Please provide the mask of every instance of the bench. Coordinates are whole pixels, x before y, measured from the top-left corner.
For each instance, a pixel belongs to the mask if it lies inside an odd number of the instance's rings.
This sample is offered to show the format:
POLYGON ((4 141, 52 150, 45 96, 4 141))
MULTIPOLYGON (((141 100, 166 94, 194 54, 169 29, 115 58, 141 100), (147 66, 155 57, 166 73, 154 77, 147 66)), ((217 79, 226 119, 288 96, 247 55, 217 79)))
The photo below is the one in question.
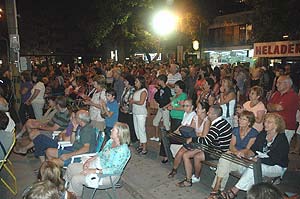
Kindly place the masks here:
MULTIPOLYGON (((262 182, 262 177, 261 162, 259 158, 256 162, 248 159, 243 158, 239 158, 234 155, 230 154, 226 154, 219 150, 202 144, 200 143, 193 143, 193 147, 196 148, 203 150, 203 151, 212 155, 216 157, 216 158, 220 158, 221 157, 236 163, 253 169, 254 183, 256 184, 262 182)), ((170 150, 170 143, 168 138, 169 134, 162 127, 161 132, 162 140, 167 157, 170 163, 173 164, 173 159, 174 159, 170 150)), ((218 161, 216 160, 207 160, 202 162, 202 163, 215 168, 217 167, 218 161)), ((232 177, 240 178, 241 176, 239 173, 235 172, 231 172, 230 175, 234 176, 232 177)))

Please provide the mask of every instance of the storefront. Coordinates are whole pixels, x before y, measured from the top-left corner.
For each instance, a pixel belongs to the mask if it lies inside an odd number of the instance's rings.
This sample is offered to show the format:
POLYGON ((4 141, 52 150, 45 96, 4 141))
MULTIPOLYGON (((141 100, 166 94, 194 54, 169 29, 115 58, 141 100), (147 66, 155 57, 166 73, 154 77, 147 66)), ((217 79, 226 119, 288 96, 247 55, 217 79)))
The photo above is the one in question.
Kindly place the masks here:
POLYGON ((204 52, 206 53, 206 57, 208 57, 209 63, 210 63, 212 67, 219 66, 222 64, 227 64, 229 63, 234 65, 238 63, 246 63, 250 65, 251 67, 254 63, 253 56, 253 51, 252 46, 235 46, 231 47, 219 48, 214 48, 206 49, 204 52))

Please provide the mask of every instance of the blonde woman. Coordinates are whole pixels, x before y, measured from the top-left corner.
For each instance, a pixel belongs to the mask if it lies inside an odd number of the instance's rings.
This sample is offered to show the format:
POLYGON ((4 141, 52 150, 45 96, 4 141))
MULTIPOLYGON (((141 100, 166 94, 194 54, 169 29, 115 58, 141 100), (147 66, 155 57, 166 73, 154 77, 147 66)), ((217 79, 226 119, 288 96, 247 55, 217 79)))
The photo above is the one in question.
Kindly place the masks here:
MULTIPOLYGON (((288 162, 289 144, 284 132, 285 128, 285 123, 283 119, 280 115, 273 113, 266 114, 264 124, 265 130, 258 134, 257 138, 252 146, 249 150, 241 151, 239 156, 247 158, 251 158, 254 162, 259 158, 261 161, 262 172, 262 176, 272 177, 276 177, 281 176, 283 172, 288 166, 288 162)), ((235 198, 240 190, 248 191, 254 183, 253 169, 247 168, 236 185, 227 191, 220 194, 225 198, 235 198)))
MULTIPOLYGON (((87 179, 90 175, 88 174, 113 174, 122 172, 131 154, 128 145, 130 142, 130 134, 128 125, 124 123, 117 122, 111 131, 110 140, 107 141, 102 151, 95 156, 89 159, 84 163, 74 163, 69 165, 66 172, 65 178, 67 182, 70 182, 70 187, 69 185, 68 191, 73 192, 77 198, 81 198, 82 193, 83 189, 83 185, 85 184, 87 179)), ((103 185, 110 183, 110 178, 106 177, 102 181, 103 185)))

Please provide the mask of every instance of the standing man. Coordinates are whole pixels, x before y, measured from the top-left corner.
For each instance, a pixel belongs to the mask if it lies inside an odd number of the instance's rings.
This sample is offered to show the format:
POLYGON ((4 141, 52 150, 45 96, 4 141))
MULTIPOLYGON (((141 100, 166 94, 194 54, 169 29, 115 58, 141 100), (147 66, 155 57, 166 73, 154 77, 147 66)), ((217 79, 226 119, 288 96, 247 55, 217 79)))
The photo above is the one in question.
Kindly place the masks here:
POLYGON ((119 68, 114 68, 113 71, 113 88, 116 92, 116 99, 119 104, 120 102, 120 101, 124 88, 124 82, 122 77, 121 76, 121 69, 119 68))
POLYGON ((296 113, 299 106, 298 96, 292 88, 293 84, 292 80, 289 76, 285 75, 281 75, 278 79, 276 84, 277 88, 277 90, 272 96, 267 105, 267 109, 269 112, 273 112, 277 113, 282 116, 285 122, 286 126, 285 133, 289 143, 290 143, 291 140, 295 132, 296 126, 296 113))
POLYGON ((172 96, 176 95, 174 90, 175 84, 178 80, 182 80, 182 77, 180 73, 179 72, 179 66, 175 64, 171 64, 169 69, 169 73, 167 77, 168 77, 167 82, 167 86, 169 86, 171 90, 172 96))
POLYGON ((189 73, 186 80, 186 85, 188 98, 193 99, 194 94, 195 90, 194 87, 198 78, 197 75, 197 68, 194 66, 190 66, 189 71, 189 73))

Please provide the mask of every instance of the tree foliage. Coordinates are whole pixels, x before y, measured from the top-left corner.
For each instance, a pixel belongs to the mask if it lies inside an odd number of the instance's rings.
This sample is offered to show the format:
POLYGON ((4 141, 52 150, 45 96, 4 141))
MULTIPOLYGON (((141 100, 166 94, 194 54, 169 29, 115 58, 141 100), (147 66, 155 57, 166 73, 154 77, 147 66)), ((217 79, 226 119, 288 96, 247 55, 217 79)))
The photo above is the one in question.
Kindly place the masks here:
POLYGON ((274 41, 283 40, 283 35, 289 35, 289 40, 300 39, 300 25, 298 21, 300 14, 300 5, 298 0, 284 0, 286 1, 278 0, 248 0, 247 3, 251 5, 254 9, 253 23, 254 31, 254 38, 256 42, 270 41, 274 41))

